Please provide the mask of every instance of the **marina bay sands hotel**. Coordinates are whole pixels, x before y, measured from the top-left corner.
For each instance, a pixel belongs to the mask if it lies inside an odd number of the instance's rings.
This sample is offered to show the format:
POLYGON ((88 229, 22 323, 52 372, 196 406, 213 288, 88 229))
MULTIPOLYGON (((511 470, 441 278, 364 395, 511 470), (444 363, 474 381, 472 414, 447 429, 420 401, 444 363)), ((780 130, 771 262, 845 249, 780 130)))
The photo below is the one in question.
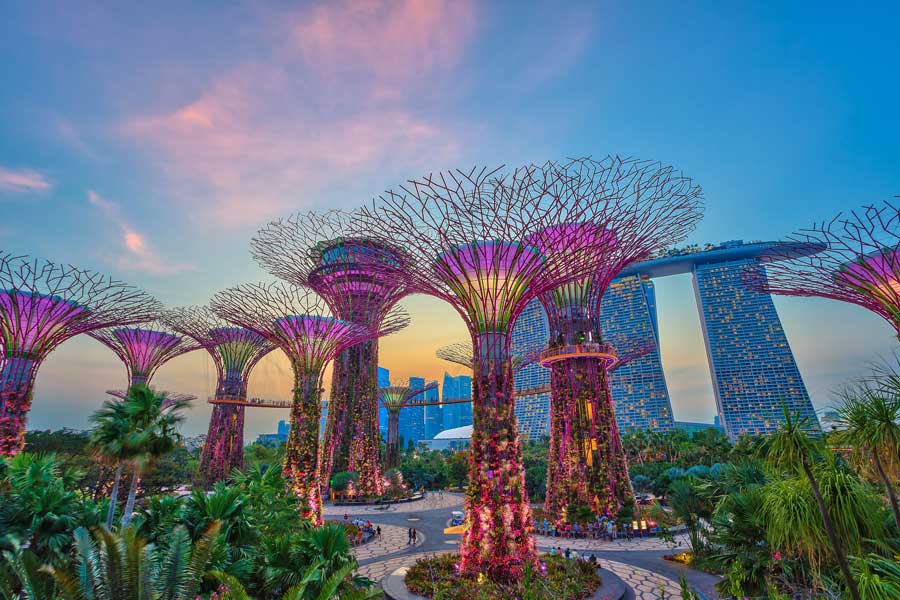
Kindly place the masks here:
MULTIPOLYGON (((690 248, 631 265, 614 281, 602 301, 603 337, 615 347, 617 340, 654 339, 654 350, 614 371, 609 377, 620 431, 632 429, 670 430, 675 427, 669 394, 659 352, 659 333, 653 278, 691 272, 719 418, 719 422, 732 440, 743 434, 764 434, 776 428, 783 418, 783 404, 818 423, 806 389, 770 295, 745 288, 742 281, 748 269, 763 269, 765 262, 785 255, 786 243, 729 241, 721 244, 690 248)), ((549 421, 549 370, 532 363, 516 375, 517 403, 516 410, 521 434, 534 438, 547 433, 549 421)), ((518 318, 513 331, 513 353, 544 349, 549 337, 547 319, 540 304, 534 300, 518 318)), ((793 244, 789 251, 808 255, 817 249, 793 244)))

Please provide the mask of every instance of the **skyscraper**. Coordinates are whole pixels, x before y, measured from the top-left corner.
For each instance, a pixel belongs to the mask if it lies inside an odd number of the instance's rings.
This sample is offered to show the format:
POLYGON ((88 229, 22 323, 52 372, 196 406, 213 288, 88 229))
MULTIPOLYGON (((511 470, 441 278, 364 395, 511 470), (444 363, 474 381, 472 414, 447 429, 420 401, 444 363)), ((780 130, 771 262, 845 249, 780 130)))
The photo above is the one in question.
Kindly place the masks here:
POLYGON ((652 351, 613 371, 610 375, 610 386, 615 405, 616 420, 620 430, 647 429, 669 431, 674 425, 669 394, 659 354, 659 336, 654 285, 648 278, 633 275, 616 279, 611 284, 602 301, 602 323, 604 340, 616 346, 616 339, 654 339, 657 345, 652 351))
POLYGON ((443 421, 442 407, 439 403, 439 389, 436 387, 426 391, 420 398, 427 404, 424 408, 425 432, 425 439, 432 439, 444 428, 443 421))
MULTIPOLYGON (((452 376, 445 372, 443 382, 442 398, 443 402, 462 400, 472 400, 472 378, 466 375, 452 376)), ((452 429, 472 424, 472 407, 471 403, 442 404, 443 430, 452 429)))
MULTIPOLYGON (((536 439, 549 433, 550 371, 534 363, 520 370, 515 376, 516 401, 515 412, 518 422, 519 433, 522 437, 536 439)), ((546 315, 540 302, 536 299, 530 302, 516 320, 511 337, 511 352, 515 355, 546 349, 549 337, 549 328, 546 315)))
MULTIPOLYGON (((388 421, 387 410, 379 405, 378 413, 379 423, 379 430, 382 437, 386 439, 387 435, 388 421)), ((390 386, 390 374, 388 369, 379 366, 377 375, 378 385, 379 388, 390 386)))
MULTIPOLYGON (((399 435, 403 440, 404 445, 411 440, 414 442, 421 440, 430 439, 426 436, 425 419, 425 406, 417 405, 414 400, 411 405, 402 409, 399 416, 399 435)), ((425 382, 424 378, 416 377, 409 377, 409 388, 412 390, 422 390, 425 386, 425 382)), ((421 400, 421 396, 416 399, 421 400)))
POLYGON ((718 412, 727 434, 732 439, 744 434, 758 435, 772 432, 783 420, 783 404, 792 413, 798 413, 819 428, 815 413, 770 295, 746 288, 743 284, 746 271, 763 269, 758 258, 746 258, 727 262, 694 265, 694 287, 703 330, 718 412))

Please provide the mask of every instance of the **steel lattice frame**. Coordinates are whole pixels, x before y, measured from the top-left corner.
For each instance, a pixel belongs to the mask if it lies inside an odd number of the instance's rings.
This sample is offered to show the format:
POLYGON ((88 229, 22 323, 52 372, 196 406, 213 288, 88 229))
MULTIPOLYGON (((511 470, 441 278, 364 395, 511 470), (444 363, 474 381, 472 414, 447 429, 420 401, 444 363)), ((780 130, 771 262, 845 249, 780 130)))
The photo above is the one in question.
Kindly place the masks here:
POLYGON ((865 206, 848 214, 839 214, 829 221, 818 223, 807 229, 802 229, 787 238, 788 245, 776 249, 766 260, 765 269, 748 270, 745 277, 748 287, 770 293, 782 295, 829 298, 858 305, 881 316, 900 334, 900 210, 889 200, 881 204, 865 206), (796 248, 811 245, 821 250, 814 254, 792 251, 796 248))
POLYGON ((572 202, 561 201, 564 189, 577 184, 568 170, 553 162, 540 166, 531 165, 511 171, 481 168, 430 175, 383 194, 361 212, 357 221, 361 230, 404 248, 410 260, 402 269, 410 288, 445 300, 455 307, 469 328, 474 348, 473 389, 473 431, 470 456, 470 482, 466 500, 467 528, 462 540, 460 569, 469 576, 484 575, 495 581, 518 580, 527 568, 536 564, 532 516, 525 489, 520 445, 514 413, 513 373, 509 350, 511 326, 531 298, 590 273, 598 248, 588 239, 572 239, 566 255, 545 256, 525 239, 554 225, 594 222, 597 227, 605 227, 608 207, 615 204, 615 199, 577 194, 572 202))
POLYGON ((123 327, 108 327, 92 331, 88 334, 105 345, 116 354, 126 367, 129 387, 138 384, 149 384, 156 371, 165 363, 180 355, 199 349, 201 345, 192 339, 179 335, 167 324, 159 319, 139 326, 123 327))
POLYGON ((192 306, 173 309, 165 314, 164 319, 173 329, 196 340, 209 354, 216 368, 217 376, 216 390, 206 439, 200 457, 199 474, 209 484, 226 479, 234 469, 243 469, 244 429, 248 379, 253 367, 275 347, 267 338, 246 328, 236 327, 218 316, 205 306, 192 306))
POLYGON ((145 292, 104 275, 72 266, 0 252, 0 334, 2 338, 4 359, 0 371, 0 455, 11 455, 20 451, 24 444, 25 425, 33 394, 33 388, 38 369, 47 355, 62 343, 73 336, 109 326, 135 324, 156 318, 162 310, 160 303, 145 292))
MULTIPOLYGON (((352 235, 352 215, 341 211, 330 211, 325 213, 301 213, 272 222, 258 233, 252 243, 253 254, 257 261, 271 273, 292 283, 311 287, 327 302, 336 316, 346 321, 377 327, 400 298, 409 292, 403 281, 393 271, 403 263, 404 255, 397 247, 360 235, 352 235)), ((328 481, 332 472, 353 471, 359 475, 355 489, 361 496, 380 496, 384 489, 379 457, 380 445, 377 381, 378 341, 373 339, 346 349, 335 359, 321 460, 323 481, 328 481)))
MULTIPOLYGON (((463 342, 462 341, 452 343, 437 349, 435 353, 436 357, 471 369, 473 368, 474 360, 473 348, 470 342, 463 342)), ((514 374, 526 367, 538 361, 540 357, 540 352, 529 352, 527 353, 511 355, 512 370, 514 374)))
POLYGON ((384 317, 376 328, 333 318, 325 302, 309 289, 279 282, 267 284, 245 284, 217 293, 210 304, 211 310, 222 318, 261 335, 285 352, 291 363, 295 380, 291 418, 291 428, 284 457, 284 471, 289 487, 305 502, 304 516, 317 525, 322 523, 321 482, 318 465, 319 424, 322 376, 327 363, 332 360, 345 348, 397 331, 408 324, 408 316, 396 309, 384 317))
POLYGON ((438 387, 437 381, 433 381, 421 388, 413 389, 408 386, 391 386, 379 388, 378 392, 381 406, 385 408, 388 414, 388 425, 384 466, 385 470, 398 467, 400 463, 399 438, 399 417, 401 409, 415 405, 412 399, 438 387))

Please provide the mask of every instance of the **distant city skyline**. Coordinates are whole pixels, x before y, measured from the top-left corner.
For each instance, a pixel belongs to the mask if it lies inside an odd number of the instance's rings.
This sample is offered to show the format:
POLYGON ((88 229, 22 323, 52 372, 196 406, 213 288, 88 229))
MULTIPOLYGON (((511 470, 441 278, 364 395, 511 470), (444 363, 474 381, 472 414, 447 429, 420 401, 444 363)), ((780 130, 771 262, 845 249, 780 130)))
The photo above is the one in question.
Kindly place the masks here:
MULTIPOLYGON (((891 2, 854 11, 839 3, 680 4, 576 3, 564 12, 554 3, 444 1, 371 3, 364 12, 351 0, 291 5, 240 1, 226 5, 107 5, 36 1, 5 4, 0 29, 3 85, 0 96, 0 249, 95 269, 144 288, 169 306, 206 303, 214 292, 238 283, 271 280, 250 258, 249 238, 269 220, 292 212, 363 205, 383 190, 429 172, 476 165, 514 165, 572 156, 618 154, 661 161, 697 180, 707 200, 704 219, 686 243, 736 239, 777 239, 821 219, 900 194, 900 119, 900 84, 890 58, 900 56, 900 38, 894 31, 900 8, 891 2)), ((817 299, 775 298, 774 303, 815 409, 828 407, 834 389, 898 347, 892 327, 859 307, 817 299)), ((689 274, 654 281, 662 361, 674 420, 712 421, 715 399, 689 274)), ((29 428, 85 428, 108 390, 126 385, 116 356, 93 340, 81 335, 52 352, 38 375, 29 428)), ((441 300, 415 295, 400 301, 413 318, 410 328, 380 341, 379 359, 395 381, 469 374, 433 357, 436 348, 468 337, 459 315, 441 300)), ((153 379, 158 388, 198 395, 184 427, 186 435, 206 433, 216 372, 205 352, 192 352, 168 362, 153 379)), ((249 378, 250 396, 289 399, 293 379, 287 362, 278 350, 262 360, 249 378)), ((247 408, 245 439, 273 430, 288 411, 247 408)))

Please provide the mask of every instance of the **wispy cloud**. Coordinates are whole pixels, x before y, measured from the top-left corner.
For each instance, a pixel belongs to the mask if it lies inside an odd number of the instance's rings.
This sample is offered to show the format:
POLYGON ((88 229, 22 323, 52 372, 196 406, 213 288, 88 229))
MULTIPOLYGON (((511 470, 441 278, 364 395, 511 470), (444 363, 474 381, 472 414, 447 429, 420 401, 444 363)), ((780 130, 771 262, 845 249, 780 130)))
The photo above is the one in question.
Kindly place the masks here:
POLYGON ((52 184, 45 175, 37 171, 29 169, 11 169, 0 166, 0 191, 5 191, 15 193, 29 193, 45 191, 51 188, 52 184))
MULTIPOLYGON (((119 130, 155 160, 181 196, 192 198, 183 208, 196 219, 214 219, 218 225, 233 226, 257 222, 287 210, 314 203, 329 186, 376 177, 401 165, 405 171, 412 167, 445 163, 458 155, 461 129, 441 116, 419 111, 415 96, 458 59, 474 22, 469 2, 333 2, 267 20, 269 58, 239 59, 212 79, 200 93, 181 104, 129 116, 119 130)), ((357 203, 362 199, 346 198, 346 202, 357 203)))
POLYGON ((153 246, 142 234, 132 227, 124 217, 120 208, 117 203, 102 196, 94 190, 88 190, 87 195, 88 202, 99 210, 119 231, 118 241, 120 246, 121 254, 117 260, 117 266, 122 269, 147 273, 154 275, 166 275, 194 269, 192 265, 170 261, 161 257, 153 246))

